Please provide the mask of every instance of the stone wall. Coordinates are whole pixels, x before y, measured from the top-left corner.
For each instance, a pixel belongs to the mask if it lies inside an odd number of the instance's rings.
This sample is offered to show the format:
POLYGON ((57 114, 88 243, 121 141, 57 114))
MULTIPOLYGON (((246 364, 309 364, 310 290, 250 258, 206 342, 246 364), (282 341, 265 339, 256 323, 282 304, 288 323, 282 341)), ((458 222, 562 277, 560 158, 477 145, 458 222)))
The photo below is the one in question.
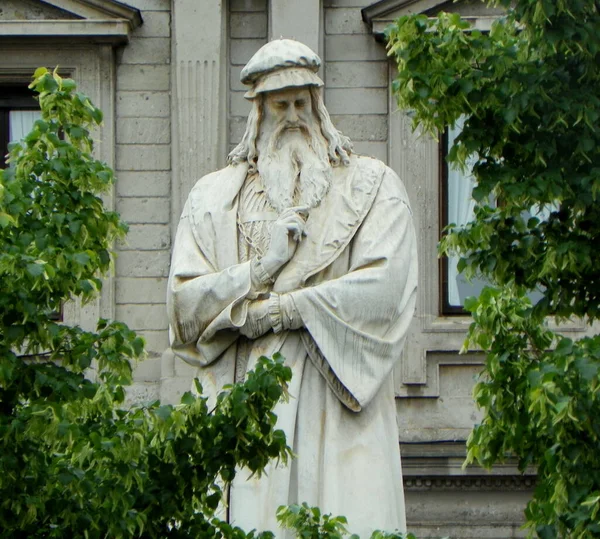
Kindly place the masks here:
POLYGON ((247 117, 250 110, 250 102, 243 97, 247 89, 240 81, 240 74, 241 70, 255 52, 267 42, 267 29, 268 23, 267 0, 231 0, 229 14, 229 117, 228 140, 230 149, 241 141, 245 129, 247 117))
POLYGON ((324 23, 325 39, 324 43, 325 79, 325 101, 335 126, 352 139, 356 153, 372 156, 387 162, 388 114, 388 62, 384 46, 375 41, 369 28, 362 20, 360 10, 371 2, 364 0, 324 0, 324 23))
POLYGON ((116 51, 116 208, 130 228, 125 243, 119 247, 116 265, 116 318, 126 323, 146 339, 149 358, 136 368, 132 398, 144 400, 157 398, 160 375, 160 362, 158 357, 168 345, 168 326, 165 302, 171 243, 170 231, 171 157, 170 57, 171 17, 169 0, 128 0, 129 4, 141 10, 144 23, 133 33, 130 43, 116 51))

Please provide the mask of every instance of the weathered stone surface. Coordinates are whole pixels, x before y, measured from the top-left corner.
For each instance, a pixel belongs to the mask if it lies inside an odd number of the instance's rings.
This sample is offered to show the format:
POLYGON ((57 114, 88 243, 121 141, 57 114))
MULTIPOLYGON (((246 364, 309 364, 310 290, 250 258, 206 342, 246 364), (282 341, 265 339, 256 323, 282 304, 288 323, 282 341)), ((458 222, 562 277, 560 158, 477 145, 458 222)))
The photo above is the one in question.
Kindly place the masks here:
POLYGON ((115 264, 117 277, 167 277, 170 261, 170 251, 120 251, 115 264))
POLYGON ((233 117, 238 116, 247 117, 251 109, 251 102, 244 98, 244 92, 230 92, 230 115, 233 117))
POLYGON ((130 197, 117 200, 117 211, 121 214, 121 218, 127 222, 140 224, 149 223, 169 223, 170 213, 170 203, 168 198, 161 198, 155 197, 149 198, 130 197))
POLYGON ((133 32, 133 38, 144 37, 169 37, 171 32, 171 16, 169 12, 161 12, 145 11, 143 14, 143 24, 133 32))
POLYGON ((324 0, 324 6, 327 8, 339 8, 352 7, 360 9, 374 3, 370 0, 324 0))
POLYGON ((378 142, 358 141, 354 143, 354 150, 357 154, 366 156, 373 157, 387 163, 388 159, 388 148, 386 142, 378 142))
MULTIPOLYGON (((133 378, 135 382, 156 382, 160 380, 160 358, 148 358, 135 364, 133 372, 133 378)), ((146 351, 155 351, 148 347, 148 341, 146 341, 146 351)))
POLYGON ((325 100, 330 114, 335 115, 362 114, 387 114, 388 110, 388 91, 385 89, 373 88, 354 88, 350 89, 327 89, 325 92, 325 100))
POLYGON ((149 170, 170 170, 171 162, 171 150, 170 145, 160 145, 116 144, 116 169, 120 171, 125 170, 129 170, 134 171, 142 169, 149 170))
POLYGON ((247 87, 241 82, 240 77, 241 70, 243 66, 241 64, 236 66, 230 66, 229 70, 230 74, 229 80, 230 82, 230 90, 235 91, 246 91, 247 87))
POLYGON ((135 117, 133 118, 144 117, 170 117, 170 96, 168 92, 118 91, 116 104, 117 118, 135 117))
POLYGON ((150 65, 122 64, 117 67, 117 90, 137 90, 146 92, 156 90, 170 90, 170 66, 166 65, 150 65))
POLYGON ((134 144, 138 143, 145 144, 162 144, 169 143, 171 139, 171 131, 170 120, 167 118, 121 118, 117 119, 116 134, 117 143, 130 144, 134 144))
POLYGON ((335 88, 367 88, 372 87, 387 88, 389 84, 388 77, 388 61, 382 61, 358 62, 327 62, 325 69, 325 86, 330 89, 335 88))
POLYGON ((119 277, 116 283, 116 303, 121 304, 156 303, 163 303, 166 301, 167 279, 163 278, 137 278, 119 277))
POLYGON ((230 45, 230 60, 233 65, 244 65, 253 55, 262 46, 266 43, 266 39, 232 39, 230 45))
POLYGON ((263 11, 267 11, 267 0, 230 0, 229 7, 231 12, 244 12, 263 11))
POLYGON ((78 17, 67 11, 53 7, 44 3, 33 2, 25 0, 2 0, 0 11, 0 20, 45 20, 68 19, 75 19, 78 17))
POLYGON ((117 175, 116 185, 117 195, 120 197, 167 197, 170 193, 170 171, 119 171, 117 175))
POLYGON ((509 539, 526 537, 526 533, 520 529, 523 519, 523 511, 532 492, 527 490, 515 491, 508 490, 503 491, 501 486, 495 491, 482 492, 479 488, 462 488, 450 486, 444 489, 425 488, 421 491, 406 491, 406 499, 408 528, 419 538, 428 539, 447 537, 466 539, 509 539))
POLYGON ((134 7, 143 11, 143 17, 147 11, 170 11, 172 2, 169 0, 127 0, 127 5, 134 7))
MULTIPOLYGON (((146 350, 150 352, 161 354, 169 345, 168 330, 140 330, 136 332, 141 336, 146 340, 146 350)), ((160 380, 160 370, 158 376, 160 380)))
POLYGON ((240 13, 232 13, 230 17, 230 38, 234 39, 239 38, 261 38, 263 39, 267 37, 267 14, 259 12, 253 13, 242 12, 240 13))
POLYGON ((232 143, 238 143, 242 138, 245 131, 247 121, 246 117, 237 116, 231 118, 229 122, 229 141, 232 143))
POLYGON ((385 47, 375 41, 372 35, 365 34, 361 35, 329 35, 325 37, 326 61, 362 61, 377 60, 381 61, 386 60, 386 54, 385 47))
POLYGON ((176 377, 188 378, 191 388, 191 381, 193 377, 197 373, 197 368, 185 362, 178 358, 174 358, 174 370, 176 377))
POLYGON ((428 441, 458 439, 466 439, 474 426, 481 418, 481 412, 476 411, 472 398, 471 393, 475 377, 482 368, 478 365, 439 365, 439 397, 435 399, 401 399, 401 412, 398 416, 398 424, 401 441, 428 441), (423 417, 427 417, 427 422, 423 424, 423 417))
POLYGON ((136 382, 126 388, 126 397, 123 405, 126 407, 136 404, 149 404, 159 399, 160 393, 160 387, 158 382, 136 382))
MULTIPOLYGON (((119 246, 120 250, 161 250, 170 248, 170 228, 168 225, 156 224, 133 224, 130 225, 125 244, 119 246)), ((129 200, 137 200, 135 199, 126 199, 129 200)))
POLYGON ((193 378, 189 378, 171 377, 167 378, 163 377, 160 386, 160 401, 164 404, 176 404, 180 403, 181 398, 184 393, 192 389, 192 382, 193 378))
POLYGON ((116 310, 116 318, 123 321, 132 329, 137 330, 141 329, 148 330, 163 330, 167 328, 168 326, 165 304, 146 304, 144 305, 132 304, 130 305, 117 305, 116 310))
POLYGON ((127 46, 120 50, 120 58, 118 55, 118 60, 123 64, 169 64, 171 51, 170 46, 170 39, 164 38, 133 38, 127 46))
POLYGON ((321 0, 316 0, 279 0, 269 2, 269 40, 275 40, 282 37, 297 40, 315 51, 319 51, 322 46, 321 36, 322 32, 322 15, 321 0))
MULTIPOLYGON (((496 15, 500 16, 505 14, 505 10, 501 7, 492 7, 483 2, 473 1, 466 1, 462 2, 448 2, 443 7, 443 11, 450 13, 456 12, 461 14, 462 17, 475 16, 487 16, 496 15)), ((429 16, 434 16, 441 10, 439 7, 427 11, 432 12, 429 16)))
POLYGON ((367 24, 363 22, 360 10, 355 8, 351 9, 343 8, 337 9, 329 9, 325 10, 325 30, 326 34, 369 34, 370 30, 367 24))
POLYGON ((331 117, 335 126, 354 141, 386 141, 388 133, 388 119, 387 115, 337 115, 331 117))

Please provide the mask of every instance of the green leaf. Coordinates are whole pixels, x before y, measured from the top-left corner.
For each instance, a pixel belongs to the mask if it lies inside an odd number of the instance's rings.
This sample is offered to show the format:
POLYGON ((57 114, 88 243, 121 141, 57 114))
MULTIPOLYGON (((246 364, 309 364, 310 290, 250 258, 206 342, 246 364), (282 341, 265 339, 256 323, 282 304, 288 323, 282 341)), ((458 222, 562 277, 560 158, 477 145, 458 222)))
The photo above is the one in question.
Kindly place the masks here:
POLYGON ((38 79, 40 78, 48 72, 47 68, 43 67, 40 67, 36 69, 33 76, 34 79, 38 79))
POLYGON ((83 252, 78 252, 80 253, 75 253, 73 256, 73 260, 79 264, 82 265, 86 265, 91 261, 90 257, 87 253, 83 252))
POLYGON ((26 265, 26 269, 29 274, 33 277, 37 277, 41 276, 44 272, 44 264, 36 263, 31 263, 26 265))
POLYGON ((192 393, 188 391, 183 394, 181 398, 181 404, 186 405, 190 405, 194 403, 195 402, 195 398, 192 394, 192 393))
POLYGON ((2 212, 0 212, 0 226, 1 228, 5 228, 10 225, 16 225, 16 220, 10 215, 6 213, 2 212))

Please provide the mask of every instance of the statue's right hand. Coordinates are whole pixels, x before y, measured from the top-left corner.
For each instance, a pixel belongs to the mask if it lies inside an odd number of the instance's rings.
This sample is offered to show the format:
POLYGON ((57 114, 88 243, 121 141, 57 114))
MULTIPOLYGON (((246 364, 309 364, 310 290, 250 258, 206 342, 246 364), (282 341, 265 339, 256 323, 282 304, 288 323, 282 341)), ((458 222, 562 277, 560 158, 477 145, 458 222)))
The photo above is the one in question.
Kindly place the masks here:
POLYGON ((295 252, 299 242, 303 237, 307 213, 307 206, 297 206, 285 210, 274 223, 271 232, 271 238, 269 248, 261 260, 263 267, 272 278, 279 270, 279 269, 291 259, 295 252))

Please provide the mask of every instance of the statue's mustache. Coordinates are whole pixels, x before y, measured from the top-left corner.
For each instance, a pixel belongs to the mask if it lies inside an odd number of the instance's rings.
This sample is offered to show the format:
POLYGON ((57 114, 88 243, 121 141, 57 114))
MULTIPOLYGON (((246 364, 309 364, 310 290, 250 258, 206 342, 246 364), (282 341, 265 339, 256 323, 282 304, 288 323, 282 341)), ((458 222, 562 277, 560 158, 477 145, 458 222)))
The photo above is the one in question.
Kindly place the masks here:
POLYGON ((275 129, 270 138, 270 147, 279 150, 282 142, 283 142, 281 135, 288 130, 293 130, 298 129, 309 141, 311 136, 311 131, 308 125, 305 122, 300 121, 296 122, 286 122, 279 125, 275 129))

